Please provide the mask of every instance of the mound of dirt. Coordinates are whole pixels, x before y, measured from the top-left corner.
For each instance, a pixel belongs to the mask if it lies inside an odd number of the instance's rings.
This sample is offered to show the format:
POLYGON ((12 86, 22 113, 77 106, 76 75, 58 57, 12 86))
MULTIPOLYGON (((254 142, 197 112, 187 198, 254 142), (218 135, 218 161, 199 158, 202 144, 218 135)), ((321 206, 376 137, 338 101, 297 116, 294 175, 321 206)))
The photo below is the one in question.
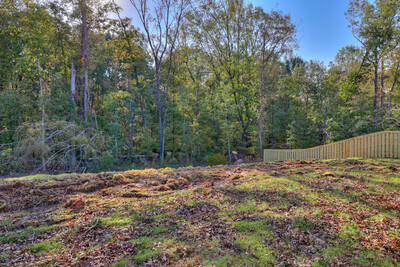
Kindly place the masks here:
POLYGON ((35 180, 30 182, 20 181, 3 181, 0 185, 0 206, 3 211, 11 211, 36 207, 43 207, 63 202, 67 197, 69 195, 75 195, 83 193, 94 193, 106 188, 122 185, 129 183, 129 180, 122 176, 116 177, 110 173, 100 173, 96 175, 90 174, 74 175, 66 176, 62 178, 52 179, 53 178, 35 180))
POLYGON ((84 208, 86 204, 84 200, 81 198, 79 199, 72 199, 68 201, 65 205, 66 208, 69 208, 76 211, 80 210, 84 208))

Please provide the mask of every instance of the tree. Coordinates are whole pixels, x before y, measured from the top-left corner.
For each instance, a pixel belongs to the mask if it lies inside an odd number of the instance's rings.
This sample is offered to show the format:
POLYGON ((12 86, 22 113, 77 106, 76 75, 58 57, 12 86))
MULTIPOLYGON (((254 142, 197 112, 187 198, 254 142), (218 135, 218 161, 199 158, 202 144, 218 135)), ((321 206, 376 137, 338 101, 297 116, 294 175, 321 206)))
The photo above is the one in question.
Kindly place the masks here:
MULTIPOLYGON (((379 63, 384 60, 384 56, 393 48, 392 43, 395 33, 396 26, 398 26, 399 20, 400 2, 393 0, 377 0, 376 2, 372 3, 366 0, 352 0, 350 3, 349 8, 346 14, 353 32, 353 34, 365 49, 365 55, 360 70, 368 60, 372 64, 374 75, 374 90, 373 107, 376 112, 378 107, 379 77, 379 63)), ((383 111, 383 88, 384 86, 382 78, 381 89, 381 108, 383 111)), ((375 114, 375 124, 378 124, 378 118, 375 114)), ((382 62, 381 71, 384 72, 384 66, 382 62)))
POLYGON ((83 93, 83 113, 85 122, 89 121, 88 120, 89 104, 89 98, 88 75, 89 62, 88 39, 88 30, 87 13, 87 9, 86 0, 79 0, 79 8, 81 16, 81 61, 83 66, 83 73, 81 81, 81 86, 83 93))
POLYGON ((179 33, 182 21, 184 17, 184 13, 188 5, 188 0, 181 0, 177 1, 167 0, 161 0, 154 2, 155 6, 152 14, 149 9, 147 0, 130 0, 135 9, 144 28, 148 43, 150 53, 154 61, 157 96, 159 134, 160 158, 162 162, 164 158, 165 127, 167 111, 167 105, 165 101, 168 96, 169 81, 170 77, 171 64, 167 65, 166 70, 168 74, 164 90, 165 88, 164 103, 162 103, 161 94, 160 68, 161 68, 163 60, 168 56, 172 58, 179 33))
POLYGON ((213 1, 203 0, 193 9, 189 19, 192 23, 192 31, 202 53, 207 60, 209 70, 215 75, 224 96, 223 101, 229 106, 235 107, 235 111, 239 126, 242 130, 239 146, 243 152, 251 147, 251 129, 257 119, 258 119, 259 136, 258 153, 262 154, 262 134, 263 124, 265 80, 276 62, 285 52, 289 51, 294 43, 295 26, 291 22, 289 16, 284 16, 279 12, 274 11, 267 14, 260 8, 254 8, 243 1, 233 1, 229 0, 213 1), (257 85, 255 83, 256 77, 260 77, 258 108, 254 105, 257 101, 255 89, 257 85), (256 118, 256 109, 258 109, 259 116, 256 118))
POLYGON ((259 26, 261 34, 261 64, 260 87, 260 92, 259 123, 259 152, 260 158, 263 154, 263 147, 262 143, 264 104, 265 79, 267 79, 273 68, 276 63, 283 54, 291 50, 295 42, 294 38, 295 30, 295 26, 288 15, 284 16, 280 12, 272 11, 269 15, 260 10, 262 20, 259 26), (270 67, 266 74, 266 67, 270 67))

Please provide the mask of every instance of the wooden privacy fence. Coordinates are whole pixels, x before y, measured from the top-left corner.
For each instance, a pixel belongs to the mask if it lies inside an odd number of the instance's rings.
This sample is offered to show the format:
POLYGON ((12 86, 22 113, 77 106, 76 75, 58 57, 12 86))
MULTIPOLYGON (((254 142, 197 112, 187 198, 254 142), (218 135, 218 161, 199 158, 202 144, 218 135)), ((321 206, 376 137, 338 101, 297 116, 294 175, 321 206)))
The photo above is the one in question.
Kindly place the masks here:
POLYGON ((289 160, 291 159, 298 160, 309 159, 313 158, 320 159, 339 159, 352 157, 375 158, 400 158, 400 131, 383 131, 375 133, 360 136, 329 144, 306 149, 288 149, 284 150, 274 149, 264 149, 264 162, 269 162, 289 160))

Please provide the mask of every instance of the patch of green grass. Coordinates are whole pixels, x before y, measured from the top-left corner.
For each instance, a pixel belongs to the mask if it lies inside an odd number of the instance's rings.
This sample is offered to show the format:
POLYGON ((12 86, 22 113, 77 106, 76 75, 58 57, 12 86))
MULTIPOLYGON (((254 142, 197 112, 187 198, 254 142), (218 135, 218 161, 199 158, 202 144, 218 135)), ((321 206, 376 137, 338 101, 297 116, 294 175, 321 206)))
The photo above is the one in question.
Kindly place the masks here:
POLYGON ((348 219, 351 218, 351 215, 347 213, 340 211, 336 214, 340 217, 348 219))
POLYGON ((372 266, 370 265, 377 266, 387 267, 390 266, 400 266, 397 264, 395 265, 390 257, 381 257, 380 253, 382 253, 380 251, 376 251, 365 249, 363 249, 357 257, 357 259, 354 258, 353 257, 351 261, 353 266, 372 266))
POLYGON ((397 215, 399 214, 393 214, 385 212, 386 213, 382 212, 381 212, 371 216, 371 219, 373 219, 377 221, 379 221, 386 218, 390 218, 396 220, 397 220, 397 215))
POLYGON ((50 252, 60 249, 62 247, 62 243, 56 241, 52 238, 50 239, 45 241, 37 244, 32 245, 31 248, 33 250, 37 253, 50 252))
POLYGON ((167 237, 169 236, 165 236, 158 238, 145 236, 143 237, 130 240, 130 242, 135 243, 137 243, 136 247, 138 248, 138 252, 135 256, 134 254, 134 258, 138 263, 142 263, 146 261, 150 258, 153 257, 158 256, 162 253, 163 249, 164 251, 174 243, 175 241, 174 239, 167 237))
POLYGON ((212 266, 228 267, 233 266, 260 266, 259 262, 255 257, 251 256, 246 253, 242 253, 238 255, 225 255, 215 260, 212 261, 207 265, 212 266))
POLYGON ((341 226, 341 230, 340 237, 345 239, 351 236, 360 236, 361 234, 361 232, 358 226, 355 222, 350 222, 352 223, 346 223, 341 226))
POLYGON ((244 235, 240 235, 238 239, 234 243, 243 250, 247 252, 247 254, 251 255, 256 259, 257 259, 259 265, 264 265, 268 264, 275 263, 275 259, 272 254, 274 252, 264 246, 264 242, 265 237, 264 235, 254 234, 248 234, 244 235))
POLYGON ((239 212, 244 212, 253 211, 257 210, 257 205, 256 201, 251 198, 255 198, 252 196, 250 196, 247 198, 251 200, 249 200, 240 204, 235 205, 234 209, 234 213, 239 212))
POLYGON ((341 242, 325 249, 322 253, 323 258, 328 259, 328 261, 324 261, 322 265, 329 264, 329 259, 335 258, 339 258, 345 255, 351 248, 352 242, 348 242, 345 238, 344 240, 341 240, 341 242))
POLYGON ((128 260, 120 260, 122 261, 115 262, 113 265, 113 267, 123 267, 132 263, 128 260))
POLYGON ((133 243, 138 243, 138 246, 145 248, 151 246, 152 246, 153 243, 157 241, 157 239, 156 238, 148 237, 144 236, 146 237, 136 238, 129 241, 133 243))
POLYGON ((5 252, 6 253, 0 254, 0 263, 6 263, 12 254, 13 253, 12 250, 9 250, 5 252))
POLYGON ((142 249, 144 250, 138 251, 140 252, 132 257, 139 263, 143 263, 149 259, 158 255, 160 255, 161 252, 158 250, 142 249))
POLYGON ((269 235, 270 233, 266 227, 267 223, 268 222, 260 220, 256 221, 247 221, 243 220, 234 223, 235 229, 240 232, 254 232, 260 234, 269 235))
POLYGON ((147 237, 142 238, 130 240, 133 242, 141 242, 138 246, 139 250, 137 254, 135 256, 134 254, 134 258, 138 263, 142 263, 146 261, 150 258, 160 254, 160 251, 151 249, 153 244, 156 242, 156 239, 147 237))
POLYGON ((176 213, 170 212, 165 212, 167 213, 162 213, 154 216, 153 218, 157 220, 159 220, 167 218, 174 215, 176 213))
POLYGON ((100 218, 100 220, 101 224, 110 226, 114 226, 131 224, 133 221, 133 219, 132 218, 127 216, 123 216, 117 213, 115 213, 108 217, 100 218))
POLYGON ((218 239, 213 239, 207 242, 210 246, 215 247, 219 247, 220 243, 220 240, 218 239))
POLYGON ((234 187, 234 188, 245 191, 249 191, 249 192, 253 190, 254 185, 250 183, 244 183, 242 184, 234 187))
MULTIPOLYGON (((37 253, 49 252, 51 253, 55 252, 56 253, 60 253, 64 247, 64 245, 59 241, 62 237, 67 231, 64 231, 51 238, 48 239, 40 243, 35 244, 31 246, 31 249, 37 253)), ((75 231, 77 230, 72 230, 75 231)))
POLYGON ((41 234, 58 228, 62 226, 58 225, 49 225, 47 226, 42 226, 34 228, 35 227, 30 226, 21 230, 7 233, 3 236, 0 236, 0 240, 3 244, 6 243, 12 242, 20 239, 24 239, 31 235, 36 234, 41 234))
POLYGON ((321 196, 320 195, 320 194, 312 192, 310 193, 305 193, 306 198, 308 201, 308 202, 313 204, 318 202, 319 201, 321 196))
POLYGON ((164 233, 168 233, 168 232, 179 227, 178 225, 173 225, 169 227, 167 226, 162 226, 154 227, 152 233, 150 234, 155 235, 164 233))
POLYGON ((90 248, 92 249, 93 250, 100 248, 100 245, 96 245, 90 248))
POLYGON ((334 245, 326 249, 322 253, 322 259, 319 263, 314 263, 313 266, 328 266, 333 264, 332 259, 340 258, 346 256, 350 259, 350 265, 355 266, 399 266, 395 265, 390 257, 384 257, 381 255, 381 251, 368 249, 358 244, 360 248, 355 255, 354 253, 353 255, 351 246, 353 246, 357 242, 348 240, 347 241, 342 239, 341 241, 334 245))
POLYGON ((317 209, 314 210, 313 215, 315 217, 319 217, 323 215, 324 213, 322 210, 317 208, 317 209))
POLYGON ((309 212, 304 209, 305 208, 300 207, 298 208, 296 208, 294 212, 299 215, 304 215, 308 213, 309 212))
POLYGON ((200 250, 200 254, 202 258, 204 258, 208 260, 208 262, 212 262, 215 260, 217 260, 226 255, 226 253, 221 250, 220 245, 221 243, 219 239, 215 238, 215 239, 208 240, 206 241, 206 245, 201 247, 199 250, 200 250))
POLYGON ((260 203, 256 203, 256 207, 258 211, 262 212, 270 209, 271 205, 267 202, 264 202, 260 203))
POLYGON ((297 217, 293 222, 293 226, 302 230, 305 231, 309 229, 313 229, 318 228, 318 225, 313 222, 310 221, 300 217, 297 217))
POLYGON ((15 177, 7 178, 4 180, 11 181, 30 181, 42 179, 55 178, 61 178, 67 176, 75 175, 77 173, 63 173, 61 174, 56 175, 48 174, 39 174, 26 176, 20 177, 15 177))

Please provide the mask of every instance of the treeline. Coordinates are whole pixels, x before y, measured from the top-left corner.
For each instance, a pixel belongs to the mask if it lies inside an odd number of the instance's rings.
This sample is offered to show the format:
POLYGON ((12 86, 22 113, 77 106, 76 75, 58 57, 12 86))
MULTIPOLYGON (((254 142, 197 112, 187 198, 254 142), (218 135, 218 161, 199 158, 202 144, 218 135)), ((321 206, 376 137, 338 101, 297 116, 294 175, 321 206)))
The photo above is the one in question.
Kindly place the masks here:
POLYGON ((114 1, 86 0, 49 0, 40 2, 35 0, 2 0, 0 6, 0 172, 5 175, 15 172, 40 171, 95 171, 163 165, 183 166, 232 160, 232 150, 248 160, 258 160, 263 148, 305 148, 377 131, 398 129, 400 122, 399 104, 400 42, 400 2, 392 0, 376 0, 373 4, 366 0, 354 0, 350 2, 347 16, 355 37, 360 41, 360 46, 346 46, 339 51, 334 61, 327 66, 317 61, 306 61, 292 53, 296 48, 296 27, 289 16, 280 11, 266 11, 240 0, 159 0, 149 3, 145 0, 131 0, 138 20, 134 26, 131 19, 122 17, 121 10, 114 1))

